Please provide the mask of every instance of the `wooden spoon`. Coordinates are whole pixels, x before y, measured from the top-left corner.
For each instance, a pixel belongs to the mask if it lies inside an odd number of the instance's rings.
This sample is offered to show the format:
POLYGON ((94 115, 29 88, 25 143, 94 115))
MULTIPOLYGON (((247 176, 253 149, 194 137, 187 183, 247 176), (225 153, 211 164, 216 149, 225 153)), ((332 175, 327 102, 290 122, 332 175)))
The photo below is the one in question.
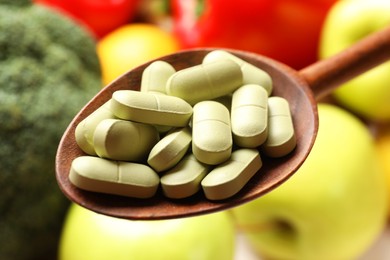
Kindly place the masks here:
MULTIPOLYGON (((385 61, 390 59, 390 27, 369 36, 345 51, 328 59, 320 61, 298 71, 276 61, 256 54, 234 50, 226 50, 268 72, 272 78, 274 83, 273 95, 281 96, 287 99, 290 105, 297 138, 297 148, 289 155, 279 159, 273 159, 262 156, 263 167, 237 195, 222 201, 210 201, 206 199, 201 191, 192 197, 186 199, 176 200, 165 198, 160 189, 152 199, 138 199, 90 192, 79 189, 71 184, 68 177, 71 163, 73 159, 84 154, 76 144, 74 134, 77 124, 109 99, 116 90, 125 89, 139 90, 141 75, 143 71, 152 61, 138 67, 126 73, 99 92, 76 116, 70 124, 63 136, 59 145, 56 158, 56 177, 60 188, 69 199, 82 206, 96 212, 115 217, 130 219, 165 219, 192 216, 224 210, 252 200, 272 190, 292 176, 306 159, 315 141, 318 128, 317 100, 328 94, 335 88, 341 84, 385 61)), ((204 56, 213 49, 193 49, 166 56, 158 59, 169 62, 178 70, 201 63, 204 56)))

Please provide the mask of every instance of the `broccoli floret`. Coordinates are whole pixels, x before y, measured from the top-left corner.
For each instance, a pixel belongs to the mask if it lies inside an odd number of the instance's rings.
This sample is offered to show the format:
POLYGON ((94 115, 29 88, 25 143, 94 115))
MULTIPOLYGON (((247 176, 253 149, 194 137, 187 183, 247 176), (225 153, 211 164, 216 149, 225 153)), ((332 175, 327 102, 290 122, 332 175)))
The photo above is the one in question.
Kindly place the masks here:
POLYGON ((8 5, 18 7, 22 7, 31 5, 31 0, 0 0, 0 5, 8 5))
POLYGON ((0 195, 0 259, 55 259, 57 247, 63 221, 69 202, 59 189, 55 179, 55 155, 59 141, 67 126, 75 115, 100 89, 102 83, 99 63, 95 48, 96 42, 88 32, 70 20, 42 6, 25 4, 30 1, 0 0, 0 195))

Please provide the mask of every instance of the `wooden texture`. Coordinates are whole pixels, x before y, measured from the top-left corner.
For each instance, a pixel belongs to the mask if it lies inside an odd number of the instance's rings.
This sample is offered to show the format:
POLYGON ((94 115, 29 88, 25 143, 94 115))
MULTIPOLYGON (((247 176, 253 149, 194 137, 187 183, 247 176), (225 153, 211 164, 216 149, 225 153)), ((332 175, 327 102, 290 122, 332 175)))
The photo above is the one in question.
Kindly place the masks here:
MULTIPOLYGON (((297 148, 289 155, 279 159, 273 159, 262 156, 263 167, 237 195, 222 201, 208 201, 201 191, 190 198, 178 200, 169 199, 163 196, 161 189, 152 199, 136 199, 90 192, 79 189, 71 184, 68 177, 71 163, 73 159, 84 154, 76 144, 74 136, 75 128, 79 122, 108 100, 116 90, 123 89, 139 90, 142 71, 153 61, 151 61, 128 72, 99 92, 75 117, 64 134, 58 148, 56 162, 56 177, 60 188, 68 198, 84 207, 99 213, 121 218, 146 220, 153 219, 164 219, 193 216, 227 209, 255 199, 280 185, 294 174, 306 159, 314 143, 318 128, 318 119, 316 97, 327 93, 337 85, 386 60, 390 51, 389 42, 390 29, 378 36, 372 37, 356 50, 344 52, 336 57, 328 60, 321 61, 298 72, 278 62, 262 56, 246 52, 234 50, 226 50, 268 72, 273 80, 274 88, 273 95, 281 96, 287 99, 290 105, 297 139, 297 148), (388 55, 382 55, 385 50, 388 55), (315 96, 310 87, 314 89, 315 96)), ((159 59, 169 62, 178 70, 201 63, 204 56, 214 49, 194 49, 176 53, 159 59)))

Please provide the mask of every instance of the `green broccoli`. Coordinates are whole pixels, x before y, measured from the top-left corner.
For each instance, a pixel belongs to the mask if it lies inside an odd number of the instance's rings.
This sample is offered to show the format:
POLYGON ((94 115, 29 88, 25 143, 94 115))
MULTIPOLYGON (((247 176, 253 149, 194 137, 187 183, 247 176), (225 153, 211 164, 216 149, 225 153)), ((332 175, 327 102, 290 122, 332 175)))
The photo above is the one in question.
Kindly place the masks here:
POLYGON ((96 42, 86 30, 67 18, 50 10, 26 0, 0 0, 0 259, 55 259, 58 242, 63 221, 69 202, 59 189, 55 179, 54 163, 56 151, 60 138, 73 117, 101 87, 100 66, 95 48, 96 42))

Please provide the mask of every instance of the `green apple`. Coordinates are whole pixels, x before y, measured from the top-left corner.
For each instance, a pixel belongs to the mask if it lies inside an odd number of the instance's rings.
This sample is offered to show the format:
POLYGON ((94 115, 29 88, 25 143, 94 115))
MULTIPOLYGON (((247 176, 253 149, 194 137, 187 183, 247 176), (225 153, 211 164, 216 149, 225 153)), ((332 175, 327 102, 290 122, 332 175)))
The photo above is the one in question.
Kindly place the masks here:
POLYGON ((98 214, 72 203, 64 225, 59 248, 59 260, 105 260, 109 259, 118 260, 126 259, 143 260, 157 260, 161 259, 172 260, 198 259, 207 260, 219 260, 234 259, 235 230, 228 212, 223 212, 194 217, 169 220, 135 221, 120 219, 98 214))
POLYGON ((383 169, 375 155, 375 147, 373 138, 367 128, 353 115, 337 106, 326 104, 319 104, 319 119, 320 125, 318 135, 312 151, 302 166, 292 177, 279 187, 262 197, 231 210, 238 227, 242 230, 245 237, 257 253, 272 259, 321 260, 332 260, 355 259, 370 247, 374 241, 385 228, 387 217, 387 189, 383 169))
MULTIPOLYGON (((336 3, 331 9, 327 16, 322 30, 322 34, 320 42, 320 58, 326 58, 350 46, 362 38, 386 26, 390 25, 390 0, 344 0, 336 3)), ((365 73, 343 85, 333 93, 339 103, 355 113, 367 119, 381 121, 390 120, 390 61, 383 64, 365 73)))

